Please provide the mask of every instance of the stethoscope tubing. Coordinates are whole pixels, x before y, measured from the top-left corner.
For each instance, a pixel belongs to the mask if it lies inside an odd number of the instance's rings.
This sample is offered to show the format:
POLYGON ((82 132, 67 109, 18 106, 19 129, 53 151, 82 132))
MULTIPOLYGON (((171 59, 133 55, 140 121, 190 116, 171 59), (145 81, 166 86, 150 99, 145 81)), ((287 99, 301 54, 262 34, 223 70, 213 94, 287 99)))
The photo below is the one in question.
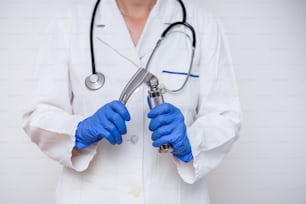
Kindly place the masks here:
MULTIPOLYGON (((178 92, 182 90, 186 84, 190 76, 193 62, 196 45, 196 34, 194 29, 193 26, 186 22, 186 9, 184 4, 181 0, 177 0, 179 3, 182 9, 182 21, 178 21, 171 24, 163 31, 160 38, 156 44, 151 54, 145 67, 146 71, 147 70, 152 59, 156 51, 160 45, 171 29, 177 26, 181 25, 188 28, 191 31, 192 35, 192 51, 190 63, 188 71, 187 76, 183 84, 179 89, 171 90, 164 88, 165 91, 172 92, 178 92)), ((92 70, 92 74, 87 77, 86 76, 85 83, 86 87, 91 90, 96 90, 102 87, 105 81, 105 76, 101 73, 96 71, 95 57, 94 48, 93 35, 95 18, 98 6, 99 6, 101 0, 97 0, 96 4, 95 4, 91 20, 90 29, 90 44, 91 58, 92 70), (95 81, 90 80, 95 78, 95 81)))
POLYGON ((97 0, 97 1, 94 8, 91 20, 90 29, 90 44, 91 56, 92 70, 92 74, 96 74, 95 58, 94 51, 93 35, 94 25, 95 18, 97 9, 100 3, 100 0, 97 0))

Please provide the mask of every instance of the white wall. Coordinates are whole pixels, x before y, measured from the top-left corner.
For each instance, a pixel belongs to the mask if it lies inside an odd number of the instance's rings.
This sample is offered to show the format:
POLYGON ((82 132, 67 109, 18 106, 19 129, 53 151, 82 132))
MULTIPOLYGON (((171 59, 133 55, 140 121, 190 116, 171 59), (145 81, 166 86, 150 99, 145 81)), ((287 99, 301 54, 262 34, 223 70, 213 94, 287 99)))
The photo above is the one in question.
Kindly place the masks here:
MULTIPOLYGON (((213 204, 306 204, 306 56, 306 2, 302 0, 206 0, 205 3, 209 4, 223 20, 231 45, 244 113, 244 121, 241 137, 230 154, 221 166, 210 175, 209 180, 213 204)), ((51 18, 56 9, 63 6, 68 0, 63 1, 49 0, 20 0, 16 1, 0 0, 0 91, 2 95, 0 103, 0 127, 2 131, 0 138, 0 204, 8 204, 19 203, 26 204, 41 203, 48 204, 52 203, 54 191, 60 171, 60 166, 43 155, 29 140, 21 128, 21 115, 30 99, 27 92, 31 85, 31 75, 40 38, 47 21, 51 18)))
POLYGON ((241 96, 241 100, 244 113, 244 120, 241 138, 223 164, 210 176, 211 192, 214 204, 306 204, 306 198, 306 57, 306 1, 290 0, 255 0, 217 1, 209 1, 223 20, 230 40, 241 96))

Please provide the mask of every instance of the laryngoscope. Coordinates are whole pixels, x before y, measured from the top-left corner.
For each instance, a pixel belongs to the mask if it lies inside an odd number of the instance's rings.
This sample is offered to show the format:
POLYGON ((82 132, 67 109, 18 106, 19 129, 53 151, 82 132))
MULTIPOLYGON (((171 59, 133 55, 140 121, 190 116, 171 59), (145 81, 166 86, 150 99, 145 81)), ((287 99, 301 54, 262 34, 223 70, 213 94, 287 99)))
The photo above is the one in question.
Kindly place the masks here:
MULTIPOLYGON (((159 104, 164 103, 163 92, 178 92, 182 90, 185 86, 191 74, 191 72, 194 56, 196 44, 196 36, 194 28, 190 24, 186 22, 186 11, 185 6, 181 0, 177 0, 180 5, 182 9, 182 20, 173 23, 168 26, 162 33, 160 38, 157 42, 146 64, 145 68, 139 68, 129 81, 123 90, 119 98, 120 101, 126 104, 128 100, 133 93, 138 87, 144 83, 151 89, 148 92, 148 102, 150 109, 159 104), (148 71, 149 66, 154 55, 167 35, 173 28, 178 26, 182 26, 187 28, 191 31, 192 35, 192 47, 191 58, 189 66, 188 72, 185 79, 183 83, 179 88, 175 89, 167 89, 166 87, 160 88, 158 78, 148 71)), ((95 62, 94 50, 93 43, 93 28, 96 12, 100 2, 100 0, 98 0, 95 5, 91 21, 90 34, 91 61, 92 63, 92 74, 87 77, 85 81, 86 87, 91 90, 97 90, 101 88, 104 84, 105 80, 105 76, 101 73, 96 71, 95 62)), ((172 152, 171 144, 164 144, 159 148, 159 152, 164 153, 168 152, 172 152)))

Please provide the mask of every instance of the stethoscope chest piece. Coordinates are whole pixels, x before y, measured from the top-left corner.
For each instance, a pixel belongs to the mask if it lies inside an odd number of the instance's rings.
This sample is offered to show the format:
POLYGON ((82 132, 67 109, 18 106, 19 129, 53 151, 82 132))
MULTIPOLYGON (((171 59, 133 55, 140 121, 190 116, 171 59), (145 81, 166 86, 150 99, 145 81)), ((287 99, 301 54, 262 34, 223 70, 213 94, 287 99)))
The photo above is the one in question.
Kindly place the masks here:
POLYGON ((85 83, 86 87, 91 90, 97 90, 99 89, 104 85, 105 81, 105 77, 102 73, 98 72, 94 73, 96 74, 92 74, 87 77, 86 76, 85 83))

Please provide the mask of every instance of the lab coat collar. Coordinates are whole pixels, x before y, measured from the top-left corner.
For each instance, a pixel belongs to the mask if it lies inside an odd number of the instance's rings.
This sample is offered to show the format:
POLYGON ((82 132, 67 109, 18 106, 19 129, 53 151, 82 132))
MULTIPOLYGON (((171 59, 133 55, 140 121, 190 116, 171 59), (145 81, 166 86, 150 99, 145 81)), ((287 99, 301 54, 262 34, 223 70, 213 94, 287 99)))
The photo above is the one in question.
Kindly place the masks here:
MULTIPOLYGON (((177 0, 157 0, 157 2, 155 6, 152 10, 146 26, 143 31, 143 33, 142 37, 139 42, 139 45, 137 46, 139 55, 141 59, 150 54, 151 54, 155 47, 157 42, 160 38, 162 33, 170 24, 175 22, 177 21, 181 21, 182 17, 180 16, 182 16, 181 12, 178 12, 181 8, 177 0)), ((144 63, 143 66, 145 66, 144 63)), ((147 59, 149 58, 144 58, 147 59)))
POLYGON ((171 23, 177 21, 181 19, 181 12, 174 12, 177 8, 181 8, 176 0, 157 0, 156 4, 152 10, 148 19, 148 20, 154 22, 149 22, 145 23, 150 27, 143 30, 142 39, 139 40, 139 44, 136 50, 133 43, 123 17, 122 16, 118 8, 115 0, 101 0, 96 16, 95 23, 95 31, 97 39, 105 44, 110 47, 120 55, 138 67, 142 66, 141 59, 152 51, 156 44, 161 34, 166 27, 171 23))
POLYGON ((97 11, 95 22, 95 30, 94 32, 99 43, 99 41, 112 49, 128 61, 135 65, 136 68, 140 67, 140 62, 139 57, 135 48, 124 20, 118 8, 115 0, 102 0, 97 11))

